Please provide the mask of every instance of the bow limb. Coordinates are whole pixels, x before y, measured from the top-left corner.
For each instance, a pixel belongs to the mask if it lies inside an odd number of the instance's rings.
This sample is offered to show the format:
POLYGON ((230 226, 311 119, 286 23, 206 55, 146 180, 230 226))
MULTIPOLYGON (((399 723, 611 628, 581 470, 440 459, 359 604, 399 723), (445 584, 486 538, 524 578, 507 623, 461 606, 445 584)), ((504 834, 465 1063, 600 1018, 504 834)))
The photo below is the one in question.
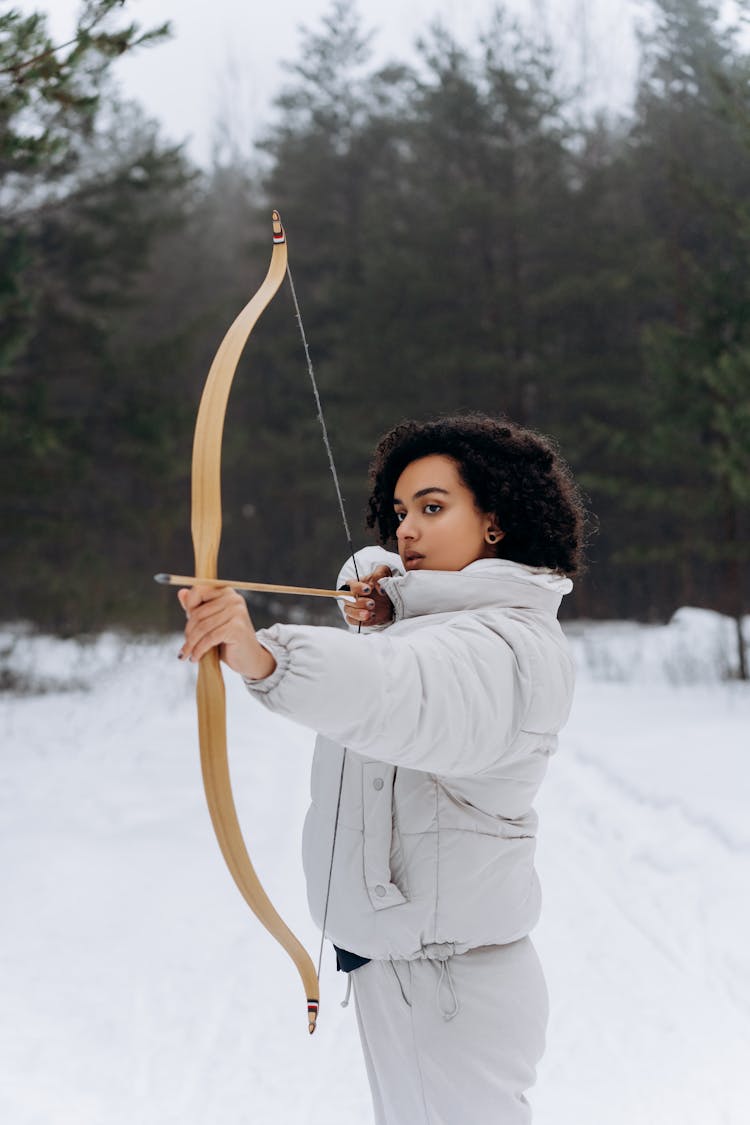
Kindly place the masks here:
MULTIPOLYGON (((218 843, 234 881, 252 911, 292 958, 301 976, 307 1000, 309 1032, 314 1032, 319 1004, 319 982, 311 958, 277 912, 257 877, 242 837, 230 782, 227 747, 225 690, 218 649, 214 648, 201 659, 198 673, 197 698, 201 766, 208 807, 218 843)), ((222 524, 221 505, 221 445, 228 398, 236 367, 253 327, 283 282, 287 264, 287 244, 278 213, 273 211, 273 250, 268 272, 262 285, 229 328, 213 360, 200 402, 193 444, 191 525, 197 575, 215 579, 222 524)))

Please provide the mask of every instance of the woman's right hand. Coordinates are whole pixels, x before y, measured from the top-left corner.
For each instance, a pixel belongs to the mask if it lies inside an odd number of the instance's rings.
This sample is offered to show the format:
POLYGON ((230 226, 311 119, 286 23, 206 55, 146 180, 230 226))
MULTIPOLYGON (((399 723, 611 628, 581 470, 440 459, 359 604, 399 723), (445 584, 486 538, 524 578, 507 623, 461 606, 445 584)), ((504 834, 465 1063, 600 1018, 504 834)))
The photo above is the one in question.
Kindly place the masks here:
POLYGON ((377 584, 380 579, 392 576, 392 569, 382 564, 370 574, 357 581, 352 580, 348 584, 350 593, 356 600, 344 602, 344 612, 347 623, 353 626, 363 625, 369 627, 385 624, 393 619, 393 605, 387 595, 381 592, 377 584))

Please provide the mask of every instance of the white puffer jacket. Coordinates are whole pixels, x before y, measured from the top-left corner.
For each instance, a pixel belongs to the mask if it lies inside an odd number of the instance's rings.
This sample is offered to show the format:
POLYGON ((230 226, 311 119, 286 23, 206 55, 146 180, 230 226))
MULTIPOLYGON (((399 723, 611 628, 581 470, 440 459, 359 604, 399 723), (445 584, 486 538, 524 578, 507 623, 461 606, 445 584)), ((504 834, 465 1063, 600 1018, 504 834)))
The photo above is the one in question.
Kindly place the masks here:
MULTIPOLYGON (((496 559, 475 561, 460 572, 414 571, 382 581, 395 608, 393 624, 361 635, 336 628, 278 625, 257 634, 278 662, 270 677, 246 685, 265 706, 319 732, 312 769, 312 804, 305 823, 303 849, 310 910, 322 926, 343 752, 347 749, 326 932, 337 946, 373 959, 443 958, 475 947, 512 942, 529 933, 539 917, 541 894, 534 866, 536 815, 531 806, 570 709, 574 678, 572 661, 556 616, 562 596, 572 588, 571 581, 544 570, 496 559)), ((401 570, 399 558, 376 547, 357 554, 360 575, 382 563, 401 570)), ((354 575, 350 564, 342 572, 338 586, 354 575)))

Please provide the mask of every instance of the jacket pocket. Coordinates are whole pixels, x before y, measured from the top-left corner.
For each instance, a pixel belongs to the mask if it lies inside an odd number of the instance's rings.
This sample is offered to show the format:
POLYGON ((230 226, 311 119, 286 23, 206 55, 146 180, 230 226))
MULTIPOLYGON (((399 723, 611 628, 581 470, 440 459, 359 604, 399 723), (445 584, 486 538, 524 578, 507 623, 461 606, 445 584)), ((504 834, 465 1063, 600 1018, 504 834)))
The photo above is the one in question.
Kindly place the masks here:
POLYGON ((362 767, 363 843, 363 860, 365 885, 371 905, 377 911, 406 902, 406 898, 392 880, 390 865, 390 859, 393 825, 393 788, 395 767, 379 762, 364 762, 362 767))

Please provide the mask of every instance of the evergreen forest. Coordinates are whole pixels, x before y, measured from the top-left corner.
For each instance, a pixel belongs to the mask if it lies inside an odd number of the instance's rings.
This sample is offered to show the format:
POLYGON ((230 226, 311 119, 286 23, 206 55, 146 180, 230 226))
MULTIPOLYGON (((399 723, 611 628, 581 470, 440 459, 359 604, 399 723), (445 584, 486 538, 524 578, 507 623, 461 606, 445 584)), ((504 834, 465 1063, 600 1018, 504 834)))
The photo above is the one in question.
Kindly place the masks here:
MULTIPOLYGON (((364 523, 368 461, 379 435, 400 419, 470 409, 502 414, 554 437, 584 491, 591 514, 587 571, 565 603, 567 616, 665 621, 680 605, 706 606, 738 619, 748 611, 750 544, 750 38, 741 17, 734 27, 709 0, 650 0, 649 30, 640 30, 638 87, 628 113, 587 115, 563 81, 553 46, 518 26, 500 6, 470 49, 437 25, 425 28, 417 66, 372 64, 369 27, 353 3, 335 0, 325 20, 301 33, 271 120, 248 145, 219 144, 210 168, 200 168, 114 85, 114 63, 125 51, 157 50, 171 29, 137 25, 122 0, 85 0, 72 42, 54 42, 45 17, 4 6, 0 19, 0 524, 4 618, 71 635, 108 627, 175 629, 180 624, 175 598, 152 582, 155 571, 193 572, 189 528, 191 443, 198 400, 212 357, 227 327, 265 275, 271 249, 270 209, 279 208, 288 235, 290 263, 356 543, 372 541, 364 523)), ((268 582, 330 586, 347 549, 287 284, 258 324, 237 372, 224 434, 222 576, 268 582)), ((260 616, 292 610, 259 603, 260 616)))

